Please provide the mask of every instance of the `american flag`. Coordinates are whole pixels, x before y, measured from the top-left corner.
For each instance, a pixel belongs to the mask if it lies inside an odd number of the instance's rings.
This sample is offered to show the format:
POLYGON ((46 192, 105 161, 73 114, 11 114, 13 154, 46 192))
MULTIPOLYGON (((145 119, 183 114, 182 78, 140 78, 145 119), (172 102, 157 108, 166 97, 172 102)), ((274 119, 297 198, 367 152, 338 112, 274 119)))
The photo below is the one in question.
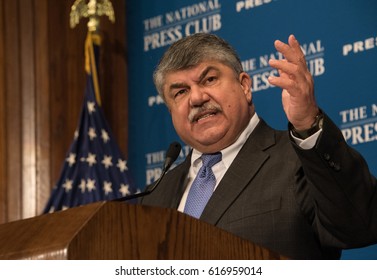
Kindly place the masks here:
POLYGON ((51 196, 44 210, 44 213, 52 212, 90 203, 98 201, 109 200, 123 197, 127 195, 135 193, 135 191, 127 165, 127 162, 121 154, 120 150, 106 121, 96 93, 97 87, 96 55, 99 50, 99 45, 92 44, 92 36, 89 32, 88 36, 89 44, 86 44, 87 48, 92 48, 85 52, 88 56, 92 55, 92 59, 90 63, 90 69, 87 68, 85 95, 80 118, 78 126, 74 134, 73 142, 67 154, 59 180, 53 189, 51 196))

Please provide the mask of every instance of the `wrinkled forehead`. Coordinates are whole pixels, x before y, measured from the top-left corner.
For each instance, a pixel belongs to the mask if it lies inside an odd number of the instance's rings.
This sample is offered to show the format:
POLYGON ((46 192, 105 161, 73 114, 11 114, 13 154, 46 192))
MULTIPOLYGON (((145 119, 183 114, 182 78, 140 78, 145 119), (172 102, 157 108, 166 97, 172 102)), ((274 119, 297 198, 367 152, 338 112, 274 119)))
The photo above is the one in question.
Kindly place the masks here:
POLYGON ((197 64, 174 70, 167 71, 165 75, 165 79, 164 84, 165 84, 173 78, 179 77, 182 78, 191 78, 195 77, 199 79, 204 76, 209 72, 212 70, 215 71, 220 71, 225 68, 227 68, 231 69, 230 67, 223 63, 219 61, 215 61, 211 60, 212 61, 204 61, 197 64))

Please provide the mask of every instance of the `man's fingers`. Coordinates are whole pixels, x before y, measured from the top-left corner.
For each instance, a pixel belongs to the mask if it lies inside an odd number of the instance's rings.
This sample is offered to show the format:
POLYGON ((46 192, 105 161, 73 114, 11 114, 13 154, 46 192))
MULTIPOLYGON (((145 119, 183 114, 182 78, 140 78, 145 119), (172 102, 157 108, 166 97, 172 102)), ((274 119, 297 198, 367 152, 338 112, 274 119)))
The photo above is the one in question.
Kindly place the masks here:
POLYGON ((296 89, 296 82, 291 79, 285 74, 283 75, 278 76, 280 77, 272 76, 268 77, 268 79, 269 83, 280 88, 288 90, 291 94, 295 94, 296 92, 295 87, 296 89))
POLYGON ((286 44, 279 40, 276 40, 274 43, 276 50, 283 54, 284 57, 290 62, 297 64, 304 62, 305 62, 304 55, 302 51, 299 43, 295 37, 293 36, 295 35, 290 35, 288 39, 288 44, 286 44))
POLYGON ((295 49, 300 48, 300 45, 297 39, 296 39, 294 35, 290 35, 288 39, 288 43, 291 47, 295 49))
POLYGON ((288 75, 292 75, 297 76, 295 75, 299 74, 299 67, 295 64, 288 62, 285 60, 278 60, 270 59, 269 61, 269 65, 274 68, 278 69, 281 72, 287 73, 288 75))

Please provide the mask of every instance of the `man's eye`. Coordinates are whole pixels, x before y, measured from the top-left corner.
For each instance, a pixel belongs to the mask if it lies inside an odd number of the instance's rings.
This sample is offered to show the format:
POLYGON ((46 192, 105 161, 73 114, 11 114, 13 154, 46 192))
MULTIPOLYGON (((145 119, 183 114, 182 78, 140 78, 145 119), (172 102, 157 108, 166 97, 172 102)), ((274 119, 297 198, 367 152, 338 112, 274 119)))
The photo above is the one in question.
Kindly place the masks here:
POLYGON ((185 93, 186 91, 186 89, 183 89, 179 90, 179 91, 175 93, 174 97, 178 97, 180 95, 185 93))
POLYGON ((205 81, 207 82, 205 83, 212 83, 217 80, 217 77, 213 76, 208 77, 205 81))

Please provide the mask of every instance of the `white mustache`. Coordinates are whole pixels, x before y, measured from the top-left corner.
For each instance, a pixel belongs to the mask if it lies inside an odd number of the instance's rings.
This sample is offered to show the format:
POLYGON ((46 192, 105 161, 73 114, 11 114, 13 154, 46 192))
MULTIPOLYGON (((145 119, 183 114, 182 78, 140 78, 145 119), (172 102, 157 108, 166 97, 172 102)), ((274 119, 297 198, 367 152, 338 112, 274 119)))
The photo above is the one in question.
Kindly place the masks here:
POLYGON ((196 118, 197 115, 203 112, 208 111, 222 112, 221 106, 219 104, 215 103, 206 103, 201 106, 192 108, 189 114, 188 119, 190 122, 194 122, 196 118))

